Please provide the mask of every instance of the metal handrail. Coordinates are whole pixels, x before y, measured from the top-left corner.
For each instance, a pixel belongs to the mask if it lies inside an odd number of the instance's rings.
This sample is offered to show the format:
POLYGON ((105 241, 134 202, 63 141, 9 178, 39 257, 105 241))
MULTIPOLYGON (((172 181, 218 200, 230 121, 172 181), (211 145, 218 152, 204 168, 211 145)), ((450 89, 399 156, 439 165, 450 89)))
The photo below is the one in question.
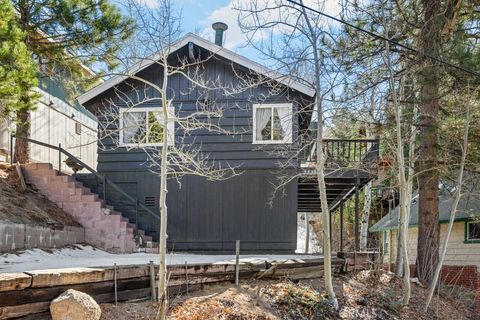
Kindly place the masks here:
POLYGON ((154 213, 151 209, 147 207, 136 199, 125 192, 124 190, 109 179, 106 176, 99 173, 88 165, 66 150, 61 147, 61 143, 57 146, 46 143, 29 138, 17 136, 13 133, 10 138, 11 146, 10 155, 11 163, 13 163, 13 139, 21 139, 26 141, 32 143, 52 149, 59 151, 59 172, 61 172, 61 154, 64 154, 89 171, 97 177, 103 181, 103 197, 106 202, 106 194, 105 189, 107 184, 112 187, 126 198, 135 204, 136 208, 140 207, 141 208, 146 211, 155 218, 159 220, 160 218, 158 214, 154 213))

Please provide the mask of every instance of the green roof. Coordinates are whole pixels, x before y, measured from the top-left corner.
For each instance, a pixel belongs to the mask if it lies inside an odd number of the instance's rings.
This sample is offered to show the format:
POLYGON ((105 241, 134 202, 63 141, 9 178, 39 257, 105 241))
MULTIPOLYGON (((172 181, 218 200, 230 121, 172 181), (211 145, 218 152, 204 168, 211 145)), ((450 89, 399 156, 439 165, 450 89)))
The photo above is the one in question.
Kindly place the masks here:
MULTIPOLYGON (((480 217, 480 199, 478 195, 464 194, 460 199, 455 216, 455 220, 468 220, 476 217, 480 217)), ((398 228, 399 210, 399 205, 396 208, 386 215, 369 229, 370 232, 379 232, 398 228)), ((439 222, 441 223, 449 221, 451 208, 453 203, 453 197, 450 195, 440 195, 439 200, 439 222)), ((411 210, 410 215, 409 227, 418 226, 418 192, 412 199, 410 209, 411 210)))

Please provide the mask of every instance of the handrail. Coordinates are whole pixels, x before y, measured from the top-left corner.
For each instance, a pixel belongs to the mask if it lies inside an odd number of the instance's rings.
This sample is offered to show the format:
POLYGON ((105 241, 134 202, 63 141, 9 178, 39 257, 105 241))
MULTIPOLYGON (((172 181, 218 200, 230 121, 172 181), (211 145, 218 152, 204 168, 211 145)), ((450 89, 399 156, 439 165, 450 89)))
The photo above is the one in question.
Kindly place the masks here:
MULTIPOLYGON (((329 163, 333 163, 337 161, 352 163, 367 163, 379 157, 380 138, 375 138, 373 139, 323 139, 323 147, 327 157, 326 162, 329 163)), ((309 152, 303 155, 303 159, 300 159, 301 162, 306 163, 316 162, 317 161, 308 159, 312 156, 309 152)), ((309 150, 313 150, 314 146, 309 150)), ((315 157, 314 153, 312 157, 315 157)))
MULTIPOLYGON (((135 203, 136 206, 140 206, 142 209, 146 211, 155 218, 159 220, 161 218, 157 214, 136 199, 131 196, 104 175, 102 175, 88 165, 66 150, 61 147, 61 145, 57 146, 46 143, 29 138, 17 136, 13 133, 11 136, 11 145, 13 146, 13 142, 13 138, 17 139, 21 139, 26 141, 32 143, 52 149, 56 150, 64 154, 89 171, 93 174, 98 178, 102 180, 104 184, 104 189, 107 184, 111 186, 129 200, 135 203)), ((10 158, 13 162, 13 147, 11 149, 11 154, 10 158)), ((103 195, 105 199, 105 190, 103 195)), ((59 164, 59 170, 60 168, 60 162, 59 164)))

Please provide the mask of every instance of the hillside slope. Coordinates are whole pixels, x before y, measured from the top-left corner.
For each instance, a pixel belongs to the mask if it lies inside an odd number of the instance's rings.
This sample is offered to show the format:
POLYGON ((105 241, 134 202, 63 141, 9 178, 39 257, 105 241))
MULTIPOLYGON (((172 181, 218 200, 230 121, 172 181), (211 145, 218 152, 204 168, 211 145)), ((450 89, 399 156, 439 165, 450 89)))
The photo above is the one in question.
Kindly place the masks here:
POLYGON ((42 226, 73 226, 82 227, 79 223, 55 204, 50 201, 44 196, 28 185, 25 192, 21 191, 19 178, 16 172, 15 167, 7 163, 0 162, 0 220, 16 223, 31 224, 42 226))

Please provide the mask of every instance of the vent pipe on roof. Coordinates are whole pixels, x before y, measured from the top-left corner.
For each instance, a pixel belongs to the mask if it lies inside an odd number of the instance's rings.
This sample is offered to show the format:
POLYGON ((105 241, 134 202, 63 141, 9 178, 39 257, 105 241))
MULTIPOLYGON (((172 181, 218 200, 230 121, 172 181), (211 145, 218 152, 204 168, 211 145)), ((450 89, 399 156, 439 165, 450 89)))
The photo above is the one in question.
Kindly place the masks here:
POLYGON ((215 31, 215 44, 219 46, 223 46, 223 43, 224 31, 228 29, 228 25, 222 22, 217 22, 212 24, 212 27, 215 31))

